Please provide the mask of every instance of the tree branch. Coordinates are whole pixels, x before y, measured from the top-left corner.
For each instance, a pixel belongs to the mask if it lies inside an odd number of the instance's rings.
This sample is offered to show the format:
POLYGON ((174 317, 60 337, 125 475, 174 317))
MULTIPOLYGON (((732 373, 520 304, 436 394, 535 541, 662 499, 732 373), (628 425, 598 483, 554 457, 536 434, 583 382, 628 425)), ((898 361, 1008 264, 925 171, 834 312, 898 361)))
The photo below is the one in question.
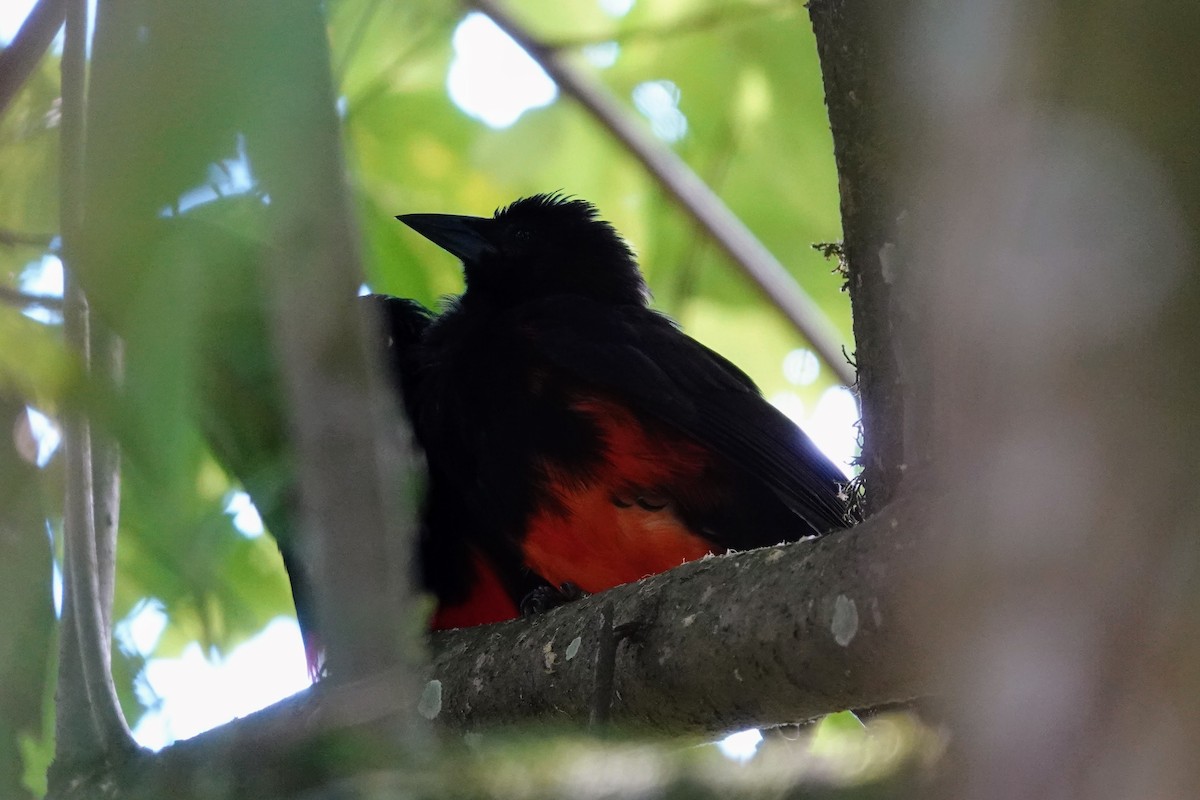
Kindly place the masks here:
POLYGON ((61 311, 63 307, 62 298, 34 295, 0 286, 0 302, 19 307, 35 306, 53 310, 61 311))
POLYGON ((861 457, 868 512, 888 504, 907 468, 918 466, 921 457, 913 451, 930 439, 913 429, 911 404, 920 390, 920 382, 913 380, 911 361, 922 354, 918 344, 902 340, 901 334, 912 328, 905 325, 906 304, 897 300, 897 274, 903 271, 902 257, 896 245, 897 201, 890 181, 889 136, 895 136, 883 120, 885 94, 880 77, 886 73, 876 4, 835 0, 810 0, 808 7, 818 48, 838 174, 848 286, 852 304, 860 405, 865 432, 861 457))
POLYGON ((676 153, 644 131, 602 85, 546 47, 514 19, 494 0, 470 0, 473 5, 488 16, 538 62, 563 90, 572 96, 623 144, 626 148, 742 271, 748 276, 809 342, 816 353, 846 385, 854 384, 855 374, 842 355, 840 338, 822 310, 795 281, 783 266, 676 153))
POLYGON ((39 0, 28 15, 9 46, 0 51, 0 116, 2 116, 34 70, 64 22, 68 0, 39 0))
MULTIPOLYGON (((100 433, 93 429, 91 433, 93 524, 96 557, 98 598, 101 626, 105 647, 106 657, 111 658, 110 645, 113 635, 113 607, 116 577, 116 554, 121 491, 121 454, 119 445, 111 435, 100 433)), ((123 375, 123 343, 114 333, 95 320, 89 320, 89 352, 92 369, 103 376, 108 385, 120 386, 123 375)))
MULTIPOLYGON (((112 547, 100 548, 95 530, 96 493, 91 430, 87 420, 73 415, 65 420, 66 497, 64 507, 64 617, 60 637, 60 676, 55 775, 65 775, 72 765, 109 759, 136 749, 119 705, 111 675, 109 623, 112 595, 102 595, 101 584, 110 592, 112 582, 101 577, 102 560, 105 572, 113 570, 112 547)), ((76 269, 81 218, 86 5, 82 0, 72 0, 67 10, 67 40, 62 64, 63 86, 61 209, 65 259, 68 266, 76 269)), ((63 331, 69 347, 79 354, 85 366, 89 364, 91 338, 86 301, 73 275, 68 271, 63 331)), ((100 480, 106 490, 111 482, 107 475, 100 480)))
MULTIPOLYGON (((45 248, 52 244, 54 237, 49 234, 40 234, 17 231, 5 228, 0 228, 0 245, 12 247, 23 246, 45 248)), ((8 51, 0 51, 1 56, 8 51)))
POLYGON ((916 541, 921 522, 915 510, 896 508, 852 529, 819 539, 694 562, 521 622, 450 631, 434 637, 433 679, 440 682, 440 723, 456 729, 539 722, 586 723, 593 709, 591 687, 604 682, 604 670, 613 670, 610 719, 613 723, 676 732, 717 733, 805 720, 836 710, 864 707, 917 696, 916 665, 893 659, 912 625, 895 599, 904 555, 916 541), (611 666, 596 656, 606 651, 602 611, 609 606, 618 640, 611 666))
MULTIPOLYGON (((236 797, 301 797, 311 800, 339 798, 489 798, 493 800, 556 800, 594 797, 663 800, 682 798, 738 800, 818 797, 827 800, 921 796, 928 760, 939 750, 938 741, 896 718, 868 723, 851 760, 841 753, 821 752, 812 739, 766 741, 751 762, 735 766, 714 747, 683 747, 678 740, 625 736, 620 739, 539 734, 480 738, 469 747, 448 748, 440 759, 400 763, 370 749, 337 748, 338 767, 352 761, 358 770, 341 772, 322 789, 314 778, 335 766, 313 750, 299 750, 282 759, 278 741, 248 736, 209 756, 221 759, 202 772, 195 754, 185 752, 187 742, 131 765, 119 777, 122 800, 207 800, 236 797)), ((113 783, 104 775, 91 775, 58 800, 91 800, 113 783)))
MULTIPOLYGON (((533 618, 436 634, 430 637, 434 656, 420 710, 447 731, 461 732, 509 724, 585 724, 596 711, 596 686, 613 685, 607 714, 612 724, 649 730, 711 734, 808 719, 838 709, 873 706, 914 697, 926 690, 919 679, 925 665, 910 657, 906 643, 919 626, 899 603, 907 561, 923 536, 925 504, 905 501, 854 528, 819 539, 707 559, 572 603, 533 618), (616 634, 615 648, 604 645, 609 634, 616 634)), ((321 684, 245 718, 167 748, 144 768, 150 782, 187 783, 220 765, 232 786, 246 787, 273 774, 298 782, 317 781, 314 765, 297 766, 324 735, 362 736, 412 709, 389 706, 390 688, 404 672, 392 669, 346 685, 321 684)))
POLYGON ((625 44, 645 39, 660 40, 674 38, 729 25, 741 25, 754 22, 767 15, 790 14, 797 11, 797 5, 789 1, 766 5, 755 3, 745 3, 729 6, 722 6, 663 22, 640 26, 623 25, 606 31, 583 36, 561 37, 545 42, 544 46, 552 50, 577 49, 591 45, 609 43, 625 44))
MULTIPOLYGON (((66 465, 66 501, 64 507, 64 613, 61 637, 60 697, 69 696, 73 702, 59 703, 57 766, 101 760, 136 749, 119 704, 111 674, 110 627, 112 597, 102 595, 102 589, 111 592, 112 580, 101 575, 115 568, 113 548, 99 544, 95 515, 98 502, 91 430, 87 420, 70 416, 64 423, 64 453, 66 465)), ((77 286, 68 283, 69 298, 65 315, 66 337, 87 360, 87 314, 87 307, 77 286)), ((115 487, 115 476, 105 476, 101 481, 106 491, 115 487)))

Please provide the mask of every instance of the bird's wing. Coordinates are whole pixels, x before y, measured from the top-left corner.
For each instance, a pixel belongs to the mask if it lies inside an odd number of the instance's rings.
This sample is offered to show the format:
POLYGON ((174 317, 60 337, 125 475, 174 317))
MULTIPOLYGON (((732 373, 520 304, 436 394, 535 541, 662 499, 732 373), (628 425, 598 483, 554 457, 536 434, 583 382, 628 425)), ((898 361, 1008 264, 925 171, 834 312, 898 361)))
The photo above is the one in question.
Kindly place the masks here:
POLYGON ((749 377, 729 361, 683 333, 669 319, 653 311, 633 306, 615 308, 575 296, 558 296, 522 305, 515 321, 535 349, 549 363, 597 391, 628 403, 632 413, 669 426, 716 452, 743 471, 763 481, 787 507, 821 531, 847 526, 845 500, 839 495, 847 478, 788 417, 767 402, 749 377))

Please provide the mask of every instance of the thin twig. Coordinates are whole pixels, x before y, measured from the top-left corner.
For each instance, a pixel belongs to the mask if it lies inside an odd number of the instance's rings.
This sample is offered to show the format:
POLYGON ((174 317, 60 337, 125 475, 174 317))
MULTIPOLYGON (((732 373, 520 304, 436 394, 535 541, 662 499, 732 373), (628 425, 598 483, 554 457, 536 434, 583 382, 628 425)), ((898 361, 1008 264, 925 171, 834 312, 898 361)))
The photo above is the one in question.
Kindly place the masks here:
POLYGON ((0 287, 0 302, 18 307, 35 306, 57 311, 61 311, 63 307, 63 302, 61 298, 35 295, 4 287, 0 287))
MULTIPOLYGON (((376 72, 374 78, 365 84, 359 92, 348 100, 346 116, 352 116, 356 110, 390 92, 393 88, 391 76, 399 73, 404 65, 436 43, 440 43, 444 34, 444 27, 448 22, 442 22, 439 18, 423 17, 422 22, 424 26, 421 30, 409 29, 406 41, 395 48, 388 63, 376 72)), ((445 6, 451 11, 454 6, 445 6)))
MULTIPOLYGON (((68 743, 60 743, 58 758, 105 758, 136 748, 119 704, 111 673, 111 650, 104 603, 101 597, 99 556, 95 519, 95 480, 90 426, 86 419, 77 417, 66 420, 64 439, 67 469, 67 485, 64 517, 65 604, 69 607, 75 625, 63 627, 62 649, 76 652, 64 655, 62 661, 79 665, 78 673, 69 677, 82 682, 62 688, 64 692, 86 692, 87 706, 71 705, 76 718, 59 719, 58 732, 69 737, 68 743), (96 739, 88 742, 89 731, 96 739)), ((83 218, 82 198, 84 130, 86 0, 71 0, 66 11, 66 41, 62 63, 63 88, 61 208, 66 266, 75 267, 79 255, 77 241, 83 218)), ((68 269, 64 313, 64 337, 87 366, 90 340, 87 304, 72 270, 68 269)))
POLYGON ((796 282, 782 265, 677 154, 652 136, 625 111, 605 87, 546 47, 502 9, 495 0, 469 0, 473 5, 488 16, 535 59, 563 90, 575 98, 624 145, 718 245, 735 264, 755 282, 773 304, 786 316, 845 385, 853 384, 854 374, 842 357, 840 339, 824 312, 796 282))
MULTIPOLYGON (((703 256, 711 245, 711 241, 703 236, 699 225, 693 221, 692 228, 677 269, 673 300, 676 308, 682 309, 693 293, 699 278, 699 270, 703 256)), ((739 132, 733 123, 723 126, 721 138, 716 148, 716 157, 710 165, 704 178, 706 184, 716 192, 723 184, 736 151, 739 132)))
POLYGON ((33 72, 64 22, 67 0, 39 0, 30 12, 9 46, 0 51, 0 117, 5 112, 33 72))
MULTIPOLYGON (((71 417, 66 420, 64 431, 66 470, 66 499, 64 507, 64 545, 65 575, 64 604, 70 604, 74 626, 64 626, 63 646, 76 648, 83 685, 74 687, 86 691, 88 717, 67 721, 73 727, 75 754, 87 757, 110 757, 136 748, 119 703, 111 672, 111 594, 105 602, 101 588, 111 593, 112 580, 105 575, 112 570, 112 547, 102 546, 97 534, 96 509, 109 509, 109 501, 115 488, 115 472, 97 477, 90 424, 85 418, 71 417), (94 742, 86 742, 80 734, 88 729, 97 736, 94 742)), ((86 301, 76 283, 69 279, 64 324, 64 335, 68 343, 88 363, 90 354, 89 316, 86 301)), ((114 456, 105 451, 105 460, 114 456)))
MULTIPOLYGON (((102 760, 105 749, 92 709, 94 702, 88 679, 87 648, 83 645, 79 618, 87 593, 86 561, 89 549, 88 518, 92 511, 89 465, 90 457, 86 428, 78 418, 70 415, 63 420, 63 457, 65 464, 65 494, 63 514, 63 607, 59 638, 58 682, 55 725, 55 760, 47 775, 52 793, 58 780, 68 779, 75 764, 92 763, 102 760)), ((64 98, 60 134, 60 226, 63 233, 64 260, 71 265, 80 211, 83 81, 84 62, 77 43, 79 26, 71 24, 61 65, 64 98)), ((68 345, 86 361, 86 321, 83 304, 68 310, 66 299, 74 296, 71 275, 64 274, 64 336, 68 345)))
MULTIPOLYGON (((0 245, 12 247, 23 246, 46 248, 53 243, 54 236, 49 234, 35 234, 0 228, 0 245)), ((1 56, 8 51, 0 51, 1 56)))
POLYGON ((723 7, 663 22, 639 26, 627 26, 589 35, 557 38, 543 43, 548 49, 557 50, 577 49, 591 45, 611 43, 624 44, 643 39, 666 39, 701 32, 728 25, 738 25, 756 21, 763 16, 784 12, 794 12, 800 7, 791 1, 772 5, 745 4, 729 7, 723 7))
POLYGON ((354 62, 367 33, 372 27, 372 23, 382 4, 382 0, 371 0, 370 4, 363 10, 355 24, 347 44, 338 61, 333 67, 333 75, 337 85, 341 87, 346 70, 347 65, 354 62))

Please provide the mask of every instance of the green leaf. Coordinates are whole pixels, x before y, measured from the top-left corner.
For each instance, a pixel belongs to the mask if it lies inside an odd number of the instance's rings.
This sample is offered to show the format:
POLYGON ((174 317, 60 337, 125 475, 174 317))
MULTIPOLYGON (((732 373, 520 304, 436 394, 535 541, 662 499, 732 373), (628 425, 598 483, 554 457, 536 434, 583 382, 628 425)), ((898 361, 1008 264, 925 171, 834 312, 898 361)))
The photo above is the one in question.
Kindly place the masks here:
POLYGON ((39 486, 38 470, 17 447, 25 416, 24 401, 0 393, 0 430, 10 432, 0 447, 0 607, 4 610, 0 617, 0 796, 15 797, 22 795, 25 755, 19 741, 40 739, 45 734, 43 700, 49 681, 54 626, 54 612, 51 594, 52 559, 39 486))

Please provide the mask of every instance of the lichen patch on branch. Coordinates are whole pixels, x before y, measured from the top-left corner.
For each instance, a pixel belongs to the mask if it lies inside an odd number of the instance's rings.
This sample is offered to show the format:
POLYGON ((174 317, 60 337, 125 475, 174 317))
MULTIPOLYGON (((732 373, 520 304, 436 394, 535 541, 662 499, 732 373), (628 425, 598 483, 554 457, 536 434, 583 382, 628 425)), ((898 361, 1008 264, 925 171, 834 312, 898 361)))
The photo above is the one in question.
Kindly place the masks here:
POLYGON ((848 646, 855 637, 858 630, 858 614, 856 605, 853 599, 848 598, 840 593, 835 600, 831 628, 835 641, 842 647, 848 646))
POLYGON ((442 706, 442 684, 440 680, 432 679, 427 682, 418 701, 418 712, 426 719, 433 720, 440 714, 442 706))

